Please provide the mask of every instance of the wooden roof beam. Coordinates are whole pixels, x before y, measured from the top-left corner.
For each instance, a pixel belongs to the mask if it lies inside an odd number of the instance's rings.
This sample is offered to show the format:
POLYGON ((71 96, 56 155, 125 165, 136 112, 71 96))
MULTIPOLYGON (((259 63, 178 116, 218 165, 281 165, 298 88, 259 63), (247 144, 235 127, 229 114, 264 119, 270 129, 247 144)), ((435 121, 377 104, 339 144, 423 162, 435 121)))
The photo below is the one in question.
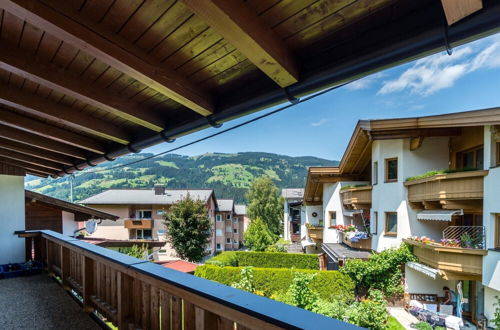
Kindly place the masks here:
POLYGON ((32 156, 54 162, 59 163, 70 166, 73 166, 73 162, 71 158, 67 156, 56 153, 46 150, 40 149, 19 143, 18 142, 0 138, 0 148, 9 150, 27 155, 32 156))
POLYGON ((5 163, 23 168, 27 170, 31 170, 48 175, 53 176, 53 175, 57 175, 56 172, 48 168, 36 165, 26 162, 12 159, 6 157, 0 156, 0 161, 5 163))
POLYGON ((41 173, 37 171, 31 170, 26 170, 26 174, 30 174, 31 175, 40 177, 44 178, 48 178, 46 177, 50 176, 44 173, 41 173))
POLYGON ((293 55, 284 42, 270 29, 241 1, 213 0, 182 0, 189 8, 242 53, 255 65, 281 87, 287 87, 297 82, 299 74, 298 66, 293 55))
POLYGON ((0 156, 15 160, 22 161, 35 165, 36 165, 57 171, 63 171, 63 165, 50 161, 42 159, 37 158, 23 154, 0 148, 0 156))
POLYGON ((0 68, 11 72, 17 75, 55 90, 75 98, 113 114, 134 123, 158 132, 163 130, 164 122, 162 118, 151 111, 147 111, 119 96, 97 87, 86 81, 74 76, 69 72, 59 66, 52 64, 40 62, 33 56, 12 47, 0 44, 0 68))
POLYGON ((43 149, 83 160, 86 160, 86 153, 82 150, 78 148, 65 144, 43 137, 30 133, 7 126, 0 124, 0 136, 9 140, 13 140, 26 145, 43 149))
POLYGON ((62 1, 52 1, 50 6, 38 0, 4 0, 0 2, 0 7, 20 18, 27 21, 49 33, 95 57, 99 60, 117 69, 183 105, 205 116, 212 114, 214 110, 212 98, 209 94, 173 70, 168 70, 151 60, 151 57, 141 50, 116 34, 103 31, 99 25, 86 20, 78 12, 70 10, 62 1))
POLYGON ((0 103, 19 109, 23 111, 51 121, 59 123, 90 134, 122 144, 129 144, 130 138, 124 130, 118 127, 94 117, 78 112, 73 108, 52 102, 43 97, 28 94, 18 89, 4 85, 0 85, 0 103))
POLYGON ((38 121, 4 109, 0 108, 0 123, 12 127, 22 130, 57 141, 96 153, 100 154, 104 154, 106 151, 101 144, 94 140, 67 130, 38 121))

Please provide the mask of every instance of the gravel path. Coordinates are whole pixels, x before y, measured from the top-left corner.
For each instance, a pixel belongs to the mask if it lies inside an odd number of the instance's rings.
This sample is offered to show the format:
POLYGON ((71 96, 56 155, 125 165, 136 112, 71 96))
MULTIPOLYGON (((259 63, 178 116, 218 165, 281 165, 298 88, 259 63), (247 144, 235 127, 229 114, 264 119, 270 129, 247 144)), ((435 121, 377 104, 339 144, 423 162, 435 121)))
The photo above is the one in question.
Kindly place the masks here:
POLYGON ((45 274, 26 277, 20 277, 9 279, 0 279, 0 329, 73 329, 77 330, 82 329, 88 330, 101 329, 62 288, 45 274))

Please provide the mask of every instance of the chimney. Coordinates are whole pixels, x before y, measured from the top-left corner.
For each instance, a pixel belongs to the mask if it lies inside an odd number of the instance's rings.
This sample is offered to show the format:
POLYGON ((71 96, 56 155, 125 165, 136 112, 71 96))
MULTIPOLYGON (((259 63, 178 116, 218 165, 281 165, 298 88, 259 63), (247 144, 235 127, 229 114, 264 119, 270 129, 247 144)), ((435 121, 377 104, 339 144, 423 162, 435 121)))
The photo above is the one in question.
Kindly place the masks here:
POLYGON ((155 195, 163 195, 165 194, 166 186, 165 184, 156 184, 155 183, 154 188, 155 195))

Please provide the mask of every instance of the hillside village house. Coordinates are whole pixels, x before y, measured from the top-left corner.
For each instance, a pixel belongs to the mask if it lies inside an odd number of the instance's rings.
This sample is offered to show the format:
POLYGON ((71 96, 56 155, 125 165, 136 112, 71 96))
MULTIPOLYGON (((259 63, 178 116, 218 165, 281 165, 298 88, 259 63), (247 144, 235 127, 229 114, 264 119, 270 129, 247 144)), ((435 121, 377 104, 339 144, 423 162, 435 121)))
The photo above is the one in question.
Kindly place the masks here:
POLYGON ((167 189, 165 185, 157 184, 153 189, 110 189, 82 200, 81 203, 95 209, 110 213, 119 217, 118 221, 103 221, 99 226, 96 232, 89 236, 92 238, 114 240, 126 240, 130 242, 154 244, 153 259, 160 261, 178 259, 176 252, 166 240, 166 228, 164 224, 164 214, 169 211, 170 206, 189 196, 193 199, 203 201, 208 211, 208 215, 215 229, 211 232, 212 236, 206 244, 206 250, 209 255, 213 255, 217 251, 239 249, 242 240, 241 235, 244 229, 244 222, 245 214, 237 214, 236 211, 245 212, 244 206, 237 205, 231 200, 217 200, 212 189, 167 189))
MULTIPOLYGON (((65 316, 60 328, 77 328, 76 312, 61 313, 67 304, 56 304, 66 296, 63 289, 76 296, 88 314, 96 312, 120 328, 162 329, 199 326, 222 328, 260 328, 351 329, 349 324, 133 258, 53 231, 30 231, 13 235, 14 231, 25 231, 25 197, 23 177, 27 174, 43 177, 61 177, 175 139, 284 102, 297 103, 298 98, 357 79, 378 71, 472 41, 497 32, 500 25, 500 3, 494 0, 418 1, 396 0, 360 1, 201 1, 195 0, 171 1, 103 1, 1 0, 0 5, 0 213, 0 262, 25 262, 25 237, 35 241, 32 257, 43 262, 49 274, 61 280, 63 288, 48 291, 43 304, 8 304, 7 310, 23 313, 21 318, 12 318, 10 313, 3 313, 11 324, 33 320, 38 327, 54 327, 61 314, 65 316)), ((496 196, 491 179, 497 171, 490 169, 488 175, 475 177, 484 180, 483 223, 486 229, 488 249, 494 246, 492 227, 496 210, 488 200, 496 196)), ((482 272, 485 296, 490 297, 499 276, 492 276, 496 251, 488 250, 482 272)), ((23 282, 21 296, 35 299, 42 292, 35 279, 23 282)), ((378 234, 371 243, 381 248, 400 241, 403 235, 389 236, 378 234)), ((484 167, 491 165, 492 142, 484 139, 484 167)), ((379 227, 383 218, 381 203, 390 201, 372 199, 373 210, 379 212, 379 227)), ((397 187, 400 194, 410 189, 400 183, 385 184, 380 179, 380 186, 397 187)), ((398 179, 408 170, 398 157, 398 179)), ((392 215, 389 230, 407 230, 402 224, 395 227, 392 215)), ((428 137, 412 156, 427 149, 428 137)), ((374 147, 392 140, 374 140, 374 147)), ((483 125, 496 125, 494 118, 483 125)), ((361 162, 353 162, 351 167, 358 168, 361 162)), ((417 206, 419 196, 410 203, 417 206)), ((378 163, 380 174, 385 164, 378 163)), ((473 159, 481 158, 478 150, 473 159)))
POLYGON ((485 317, 491 321, 494 311, 494 296, 500 293, 500 109, 491 109, 415 118, 359 121, 338 167, 309 169, 304 198, 305 221, 308 227, 303 230, 330 257, 340 242, 349 246, 351 251, 373 250, 377 252, 406 243, 411 244, 419 262, 406 264, 405 275, 406 293, 411 299, 426 294, 430 297, 442 296, 444 285, 455 289, 461 281, 464 299, 463 315, 476 322, 485 317), (340 226, 354 225, 355 232, 344 232, 340 226), (423 236, 436 242, 429 244, 422 243, 423 236))

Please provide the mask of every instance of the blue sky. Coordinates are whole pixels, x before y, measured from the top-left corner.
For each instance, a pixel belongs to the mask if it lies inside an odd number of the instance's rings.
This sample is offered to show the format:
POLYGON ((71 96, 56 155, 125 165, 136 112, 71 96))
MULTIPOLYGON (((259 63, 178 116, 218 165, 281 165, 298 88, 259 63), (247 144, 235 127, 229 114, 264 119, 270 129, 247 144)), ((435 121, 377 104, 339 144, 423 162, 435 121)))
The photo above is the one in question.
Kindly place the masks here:
MULTIPOLYGON (((256 151, 269 152, 295 156, 314 156, 335 160, 340 160, 358 119, 373 119, 421 116, 486 108, 500 106, 500 34, 498 34, 454 49, 451 57, 444 53, 440 53, 369 76, 309 101, 241 128, 176 152, 185 155, 197 155, 209 152, 219 152, 232 153, 246 151, 256 151)), ((179 139, 171 144, 164 143, 143 151, 157 153, 210 134, 217 130, 211 128, 179 139)), ((256 115, 251 115, 223 124, 225 128, 249 119, 256 115)))

